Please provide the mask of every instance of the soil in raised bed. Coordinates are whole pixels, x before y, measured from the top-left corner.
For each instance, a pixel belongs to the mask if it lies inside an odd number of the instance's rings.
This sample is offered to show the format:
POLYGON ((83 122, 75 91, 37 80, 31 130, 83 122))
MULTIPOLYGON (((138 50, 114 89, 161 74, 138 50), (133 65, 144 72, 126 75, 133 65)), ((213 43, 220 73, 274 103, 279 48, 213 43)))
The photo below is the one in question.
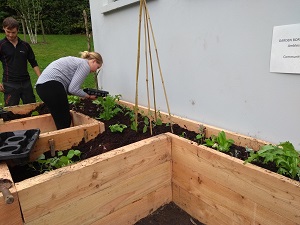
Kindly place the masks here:
MULTIPOLYGON (((83 141, 70 149, 79 149, 82 153, 81 159, 89 158, 112 150, 150 137, 156 135, 168 132, 171 132, 171 127, 165 124, 153 127, 153 135, 150 134, 149 127, 146 133, 142 132, 145 123, 140 122, 138 128, 139 132, 130 129, 131 124, 130 117, 126 114, 126 110, 124 107, 123 112, 119 113, 111 119, 106 121, 100 120, 105 123, 105 132, 99 135, 94 139, 86 143, 83 141), (114 133, 110 132, 109 125, 120 124, 125 124, 128 128, 121 133, 118 132, 114 133)), ((143 219, 137 222, 136 225, 200 225, 201 223, 192 217, 173 203, 171 203, 161 207, 157 210, 143 219)), ((99 117, 100 111, 100 107, 94 104, 89 100, 83 100, 78 105, 70 105, 71 109, 89 116, 93 118, 99 117)), ((10 168, 11 173, 14 181, 19 182, 28 178, 38 175, 38 172, 30 169, 27 164, 23 165, 18 165, 10 168)), ((196 141, 196 137, 198 133, 183 128, 176 124, 173 125, 173 133, 186 138, 192 141, 196 141)), ((227 154, 240 159, 245 160, 249 155, 245 148, 233 144, 230 150, 227 154)), ((37 111, 41 114, 50 113, 45 105, 42 105, 38 107, 37 111)), ((262 164, 260 166, 275 172, 278 171, 274 165, 269 165, 262 164)), ((19 114, 15 116, 10 114, 10 119, 21 118, 19 114)), ((143 121, 143 118, 140 116, 138 121, 143 121)), ((22 117, 30 116, 32 114, 30 113, 22 117)), ((46 156, 50 156, 50 153, 46 153, 46 156)))
MULTIPOLYGON (((147 132, 143 132, 144 125, 142 116, 139 114, 139 120, 138 133, 130 128, 131 124, 130 117, 125 113, 129 110, 123 107, 123 112, 119 113, 110 120, 101 120, 105 125, 105 131, 93 139, 88 142, 81 141, 77 146, 74 146, 70 149, 79 149, 82 153, 81 160, 89 158, 115 149, 162 133, 171 132, 171 127, 166 124, 154 126, 152 130, 152 135, 151 135, 149 126, 147 132), (122 133, 118 132, 111 132, 109 126, 117 123, 126 125, 128 127, 122 133)), ((98 118, 101 110, 100 106, 96 105, 89 100, 83 100, 78 104, 74 105, 70 105, 70 109, 81 113, 93 118, 98 118)), ((40 171, 34 171, 26 164, 21 164, 10 168, 11 173, 15 182, 19 182, 28 178, 38 175, 40 171)), ((177 124, 173 124, 172 129, 174 134, 181 136, 192 141, 196 141, 196 136, 199 134, 181 127, 177 124)), ((245 160, 249 154, 244 147, 232 145, 230 152, 228 154, 240 159, 245 160)), ((43 103, 34 111, 38 111, 39 115, 49 113, 48 109, 43 103)), ((19 115, 10 114, 10 120, 22 118, 19 115)), ((46 157, 50 157, 50 152, 45 152, 46 157)), ((26 115, 22 116, 27 117, 31 115, 31 112, 26 115)))
POLYGON ((204 225, 196 219, 192 217, 187 213, 175 204, 175 203, 172 202, 170 203, 162 206, 155 211, 144 218, 135 223, 134 225, 204 225))
MULTIPOLYGON (((94 139, 86 143, 83 141, 76 146, 74 146, 70 149, 77 149, 82 152, 81 159, 89 158, 112 150, 124 146, 150 137, 156 135, 168 132, 171 132, 171 127, 166 125, 166 124, 154 126, 152 130, 152 135, 151 135, 149 126, 147 132, 143 132, 144 123, 143 122, 143 118, 140 114, 138 120, 139 121, 138 132, 130 129, 131 123, 129 115, 125 113, 129 110, 123 107, 123 112, 119 113, 110 120, 101 120, 105 125, 105 132, 99 135, 94 139), (111 132, 109 126, 117 123, 126 125, 128 127, 122 133, 118 132, 111 132)), ((98 118, 101 111, 102 110, 100 106, 95 104, 90 100, 83 100, 79 103, 75 104, 70 104, 70 109, 81 113, 93 118, 98 118)), ((18 182, 31 177, 38 175, 39 171, 34 171, 26 164, 16 166, 10 169, 15 182, 18 182)), ((181 136, 192 141, 197 142, 196 137, 198 133, 186 129, 174 123, 172 127, 174 134, 181 136)), ((225 154, 244 160, 248 158, 249 152, 244 147, 238 146, 233 144, 230 149, 231 150, 225 154)), ((266 164, 259 162, 254 162, 252 163, 276 173, 278 169, 275 164, 270 163, 266 164)), ((25 115, 19 115, 11 113, 8 114, 8 120, 17 119, 31 116, 32 112, 25 115)), ((36 110, 40 115, 43 114, 49 113, 48 108, 42 103, 36 110)), ((51 157, 49 152, 45 155, 51 157)))

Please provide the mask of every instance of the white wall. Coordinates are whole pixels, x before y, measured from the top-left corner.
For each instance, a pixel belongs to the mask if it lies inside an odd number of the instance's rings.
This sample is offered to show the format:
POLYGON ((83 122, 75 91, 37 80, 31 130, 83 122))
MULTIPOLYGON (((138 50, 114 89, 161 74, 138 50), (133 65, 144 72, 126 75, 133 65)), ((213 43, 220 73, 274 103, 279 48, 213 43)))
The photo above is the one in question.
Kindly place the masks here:
MULTIPOLYGON (((290 141, 299 151, 300 147, 300 75, 271 73, 269 71, 273 26, 292 24, 300 23, 300 0, 255 0, 251 1, 241 0, 153 0, 148 2, 148 6, 153 29, 170 107, 171 113, 211 125, 275 143, 290 141)), ((100 80, 103 89, 109 91, 112 95, 121 94, 123 100, 134 102, 137 55, 139 4, 135 4, 104 14, 100 12, 103 0, 90 0, 95 50, 101 53, 104 59, 104 65, 100 80)), ((158 108, 163 111, 167 111, 155 55, 153 55, 153 62, 155 66, 155 74, 156 99, 158 108)), ((139 104, 147 105, 145 78, 144 50, 142 46, 141 57, 139 92, 139 104)))

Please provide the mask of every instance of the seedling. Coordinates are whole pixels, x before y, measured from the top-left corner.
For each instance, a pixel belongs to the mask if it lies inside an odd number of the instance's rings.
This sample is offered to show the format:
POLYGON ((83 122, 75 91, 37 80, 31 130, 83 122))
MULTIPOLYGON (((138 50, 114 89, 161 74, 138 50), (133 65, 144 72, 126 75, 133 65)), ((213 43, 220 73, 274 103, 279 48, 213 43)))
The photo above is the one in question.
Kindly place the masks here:
POLYGON ((226 135, 224 131, 220 131, 222 132, 219 132, 218 136, 212 135, 211 138, 205 139, 205 143, 204 145, 218 150, 222 152, 229 152, 231 145, 235 142, 231 139, 226 139, 226 135))
POLYGON ((178 136, 185 138, 187 137, 186 131, 185 133, 184 131, 178 136))
POLYGON ((156 118, 156 121, 153 117, 152 113, 150 111, 148 115, 149 116, 145 115, 144 111, 142 111, 141 114, 143 118, 143 120, 144 121, 140 122, 144 124, 143 129, 143 133, 146 133, 148 129, 148 126, 149 128, 151 124, 153 126, 151 127, 159 126, 163 124, 161 119, 161 115, 158 111, 159 116, 160 117, 156 118))
POLYGON ((129 109, 130 108, 125 108, 127 109, 127 113, 126 111, 125 116, 128 115, 130 119, 131 123, 131 129, 135 131, 137 131, 137 123, 135 121, 135 115, 134 111, 129 109))
POLYGON ((109 127, 112 133, 113 132, 118 132, 122 133, 125 128, 126 130, 127 126, 123 124, 113 124, 115 125, 110 125, 109 127))
POLYGON ((69 95, 68 96, 68 103, 72 105, 76 105, 80 103, 80 101, 81 101, 79 96, 69 95))
MULTIPOLYGON (((158 111, 159 115, 159 118, 156 119, 156 121, 154 120, 152 115, 151 112, 150 112, 148 116, 146 116, 144 111, 141 111, 139 115, 141 115, 142 119, 142 120, 136 122, 135 118, 135 114, 134 110, 131 110, 127 108, 128 111, 124 114, 129 116, 131 123, 131 129, 135 131, 138 131, 138 125, 143 123, 143 133, 146 133, 148 129, 149 126, 150 128, 150 120, 151 122, 153 127, 163 124, 160 113, 158 111), (152 118, 151 120, 148 118, 152 118)), ((171 125, 169 124, 165 125, 167 126, 171 125)))
MULTIPOLYGON (((136 122, 135 117, 135 113, 134 111, 127 108, 128 110, 125 115, 128 115, 130 119, 131 123, 131 129, 137 132, 138 130, 138 124, 141 122, 136 122)), ((143 133, 147 132, 148 127, 150 123, 149 120, 150 119, 146 116, 143 116, 143 121, 144 125, 143 129, 143 133)), ((140 112, 142 113, 145 111, 140 112)))
POLYGON ((74 163, 74 157, 77 156, 80 160, 81 152, 80 150, 69 150, 66 156, 64 156, 62 151, 58 151, 56 156, 55 157, 46 159, 46 157, 43 153, 35 162, 31 163, 29 163, 29 167, 33 169, 33 170, 37 170, 41 173, 63 167, 71 164, 74 163), (39 166, 34 166, 37 165, 39 166))
POLYGON ((131 129, 137 132, 138 131, 138 127, 136 122, 134 120, 131 124, 131 129))
POLYGON ((144 122, 143 133, 146 133, 149 125, 150 125, 149 118, 146 116, 144 116, 143 119, 144 122))
POLYGON ((161 117, 162 118, 160 111, 158 111, 158 118, 155 119, 157 120, 153 120, 153 122, 154 126, 158 125, 158 126, 163 124, 161 117))
POLYGON ((117 113, 122 112, 122 110, 117 103, 120 99, 121 95, 116 95, 114 96, 108 95, 105 97, 100 97, 96 100, 93 101, 94 104, 100 105, 103 107, 103 111, 100 114, 98 119, 108 120, 114 117, 117 113))
POLYGON ((206 128, 202 125, 200 125, 199 128, 199 134, 197 134, 195 138, 196 142, 200 145, 201 144, 203 144, 205 136, 205 130, 206 128))
POLYGON ((39 115, 39 112, 37 111, 33 111, 31 114, 31 116, 35 116, 39 115))
POLYGON ((300 179, 300 152, 296 151, 294 147, 290 142, 286 141, 281 143, 277 145, 266 145, 261 147, 260 150, 256 151, 256 152, 251 149, 247 150, 250 151, 250 155, 246 161, 245 159, 245 163, 250 162, 261 162, 265 164, 271 162, 275 163, 278 169, 277 173, 282 174, 280 175, 285 175, 294 179, 298 176, 300 179))

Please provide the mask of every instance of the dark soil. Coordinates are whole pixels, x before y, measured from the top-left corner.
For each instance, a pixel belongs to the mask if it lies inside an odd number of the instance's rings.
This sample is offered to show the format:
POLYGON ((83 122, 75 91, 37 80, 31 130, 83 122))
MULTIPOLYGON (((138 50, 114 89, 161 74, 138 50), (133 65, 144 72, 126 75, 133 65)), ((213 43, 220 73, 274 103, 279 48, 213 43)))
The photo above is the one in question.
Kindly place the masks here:
POLYGON ((138 221, 135 225, 200 225, 204 224, 199 222, 199 221, 192 217, 172 202, 163 206, 162 206, 154 212, 146 217, 138 221))
MULTIPOLYGON (((83 140, 78 146, 74 146, 70 149, 79 149, 82 153, 81 159, 89 158, 138 141, 151 137, 149 129, 144 133, 142 132, 144 125, 141 115, 138 120, 139 121, 138 132, 130 129, 131 123, 129 115, 125 113, 129 110, 123 107, 123 112, 118 113, 115 117, 106 121, 100 120, 105 123, 105 132, 99 135, 94 139, 86 143, 83 140), (118 123, 127 125, 128 128, 121 133, 117 132, 111 133, 109 126, 118 123)), ((182 210, 173 203, 166 204, 150 215, 136 223, 136 225, 196 225, 202 224, 182 210)), ((102 110, 101 107, 94 104, 88 100, 83 100, 78 104, 74 105, 70 105, 70 110, 71 109, 89 116, 93 118, 97 118, 102 110)), ((10 170, 14 181, 18 182, 33 176, 36 176, 38 173, 29 168, 27 164, 12 167, 10 170)), ((182 136, 190 140, 195 141, 198 133, 193 132, 174 124, 173 126, 173 133, 182 136)), ((233 145, 232 146, 228 154, 234 157, 244 160, 249 156, 249 151, 248 153, 244 147, 233 145)), ((171 132, 171 127, 164 124, 153 127, 153 135, 163 134, 161 133, 171 132)), ((50 113, 45 105, 42 105, 36 110, 41 114, 50 113)), ((276 165, 269 165, 261 164, 260 166, 275 172, 277 171, 276 165)), ((13 115, 9 114, 10 120, 22 117, 19 115, 13 115)), ((46 156, 50 156, 50 154, 46 152, 46 156)), ((24 116, 29 116, 32 114, 30 113, 24 116)))
MULTIPOLYGON (((150 132, 150 128, 147 129, 147 132, 143 132, 144 123, 142 118, 139 114, 139 120, 138 133, 130 128, 131 124, 130 117, 127 112, 130 110, 123 108, 123 111, 119 113, 110 120, 101 120, 105 125, 105 132, 99 135, 94 139, 86 143, 82 140, 77 146, 74 146, 70 149, 77 149, 82 152, 81 159, 86 159, 115 149, 162 133, 171 132, 171 127, 165 124, 154 126, 152 130, 153 134, 152 136, 150 132), (121 133, 119 132, 111 132, 109 126, 116 124, 125 124, 128 128, 121 133)), ((82 100, 81 102, 75 105, 70 105, 70 109, 76 111, 94 118, 98 118, 101 111, 101 107, 92 103, 90 100, 82 100)), ((28 178, 38 175, 40 172, 32 170, 27 164, 21 165, 10 168, 14 181, 19 182, 28 178)), ((193 132, 181 127, 174 123, 172 127, 174 134, 184 137, 189 140, 196 141, 196 137, 198 133, 193 132)), ((232 145, 230 152, 228 154, 237 158, 244 160, 248 157, 249 154, 244 147, 232 145)), ((39 115, 49 113, 48 108, 44 105, 40 105, 36 110, 39 114, 39 115)), ((19 115, 9 114, 9 120, 31 116, 31 112, 26 115, 19 115)), ((50 151, 44 154, 50 157, 50 151)))

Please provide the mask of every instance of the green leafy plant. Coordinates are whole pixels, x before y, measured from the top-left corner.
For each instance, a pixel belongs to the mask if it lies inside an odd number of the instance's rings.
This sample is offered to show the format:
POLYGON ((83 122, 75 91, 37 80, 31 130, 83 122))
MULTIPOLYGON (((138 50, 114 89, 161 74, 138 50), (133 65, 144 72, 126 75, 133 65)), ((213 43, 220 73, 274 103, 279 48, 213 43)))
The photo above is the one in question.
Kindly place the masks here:
POLYGON ((146 116, 144 116, 143 119, 144 126, 143 129, 143 133, 146 133, 150 124, 149 118, 146 116))
POLYGON ((120 99, 121 95, 116 95, 114 96, 108 95, 105 97, 100 97, 96 100, 93 101, 94 104, 100 105, 103 107, 103 111, 100 114, 98 119, 101 119, 108 120, 114 117, 117 113, 122 112, 122 110, 117 103, 120 99))
POLYGON ((186 132, 183 131, 181 134, 179 134, 180 137, 187 138, 187 136, 186 132))
MULTIPOLYGON (((141 111, 139 115, 141 115, 141 116, 137 122, 135 118, 135 114, 134 110, 129 110, 131 109, 127 108, 128 111, 124 114, 129 116, 131 123, 131 129, 135 131, 138 131, 138 124, 142 124, 143 122, 143 133, 146 133, 148 129, 150 126, 150 120, 151 122, 153 127, 163 124, 160 113, 158 112, 159 113, 159 117, 155 120, 157 121, 154 120, 152 115, 150 112, 148 116, 146 116, 144 111, 141 111), (152 118, 152 120, 148 119, 151 118, 152 118)), ((169 125, 168 123, 167 126, 169 125)))
POLYGON ((126 108, 127 112, 125 114, 126 117, 128 115, 130 119, 131 123, 131 129, 135 131, 137 131, 137 123, 135 121, 135 112, 132 110, 128 108, 126 108))
POLYGON ((229 152, 231 145, 235 142, 231 139, 227 139, 224 131, 220 131, 222 132, 219 132, 218 136, 212 135, 211 138, 209 138, 205 139, 205 143, 204 145, 218 150, 222 152, 229 152))
POLYGON ((203 144, 205 136, 205 127, 202 125, 200 125, 199 128, 199 132, 196 136, 195 139, 198 144, 203 144))
POLYGON ((68 96, 68 103, 72 105, 75 105, 80 103, 80 101, 81 101, 79 96, 69 95, 68 96))
POLYGON ((118 132, 122 133, 125 128, 126 130, 127 126, 123 124, 113 124, 115 125, 110 125, 109 127, 112 133, 113 132, 118 132))
POLYGON ((245 162, 245 163, 250 162, 261 162, 264 164, 266 164, 270 162, 275 163, 278 169, 277 173, 282 174, 280 175, 285 175, 294 179, 298 176, 299 178, 300 176, 300 154, 299 152, 295 150, 294 146, 290 142, 286 141, 281 143, 277 145, 267 145, 263 146, 257 151, 252 151, 254 150, 248 148, 247 150, 250 151, 250 155, 245 162))
POLYGON ((46 172, 44 171, 49 171, 66 166, 71 164, 74 163, 74 157, 77 156, 80 160, 81 152, 80 150, 69 150, 66 156, 65 155, 64 156, 62 151, 58 151, 57 154, 58 155, 51 158, 45 158, 47 157, 43 154, 34 162, 33 163, 29 163, 29 167, 33 169, 33 170, 37 170, 41 173, 46 172))
POLYGON ((39 115, 39 112, 37 111, 33 111, 31 114, 31 116, 35 116, 39 115))
POLYGON ((155 121, 154 119, 153 122, 154 126, 158 125, 159 126, 163 124, 162 119, 162 117, 160 111, 158 111, 158 116, 155 121))
POLYGON ((151 127, 159 126, 163 124, 161 117, 161 115, 159 111, 158 112, 159 117, 155 120, 151 112, 150 111, 148 115, 149 116, 145 115, 144 111, 141 112, 143 119, 142 123, 144 124, 143 129, 143 133, 146 133, 148 129, 148 126, 149 128, 151 124, 153 126, 151 127), (150 117, 151 119, 151 120, 149 119, 150 117))

